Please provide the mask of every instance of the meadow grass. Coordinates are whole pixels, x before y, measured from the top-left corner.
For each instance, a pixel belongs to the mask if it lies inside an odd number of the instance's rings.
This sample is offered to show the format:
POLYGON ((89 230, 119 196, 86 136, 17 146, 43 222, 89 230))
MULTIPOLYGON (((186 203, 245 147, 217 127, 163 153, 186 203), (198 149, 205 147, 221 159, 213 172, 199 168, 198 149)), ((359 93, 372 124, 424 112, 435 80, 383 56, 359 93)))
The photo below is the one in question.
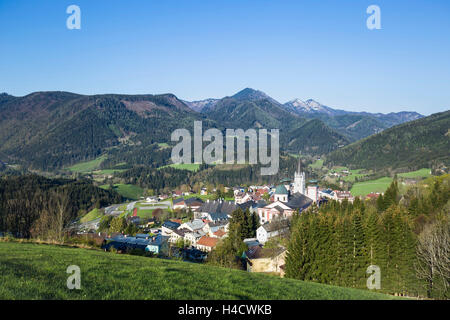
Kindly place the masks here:
MULTIPOLYGON (((138 186, 130 184, 116 184, 113 186, 114 190, 118 192, 119 194, 128 199, 135 200, 139 200, 140 198, 143 194, 144 190, 138 186)), ((109 185, 103 185, 99 187, 107 190, 109 189, 109 185)))
POLYGON ((92 221, 99 218, 103 216, 103 215, 102 211, 96 208, 95 208, 80 219, 81 222, 84 223, 92 221))
POLYGON ((426 178, 431 177, 431 169, 427 168, 425 168, 415 171, 406 173, 402 173, 398 174, 399 177, 406 178, 426 178))
POLYGON ((309 165, 312 169, 319 169, 323 167, 324 160, 320 159, 322 160, 317 160, 313 163, 309 165))
POLYGON ((324 299, 340 300, 353 299, 393 299, 394 297, 364 290, 345 288, 281 278, 271 275, 267 275, 178 261, 118 254, 94 250, 40 244, 7 242, 0 242, 0 299, 126 299, 163 299, 212 300, 235 299, 297 299, 301 300, 324 299), (81 290, 69 290, 66 285, 69 275, 66 271, 69 265, 78 265, 81 271, 81 290))
POLYGON ((353 196, 365 196, 371 192, 375 192, 384 193, 389 186, 393 180, 393 178, 387 177, 383 177, 375 180, 370 180, 362 182, 355 183, 351 188, 351 192, 353 196))
POLYGON ((347 176, 340 178, 344 181, 350 182, 354 182, 356 178, 361 178, 366 176, 369 174, 361 173, 360 172, 365 169, 356 169, 354 170, 349 170, 351 174, 347 176))
POLYGON ((70 167, 68 169, 73 172, 86 173, 92 172, 93 171, 97 169, 100 165, 106 158, 106 157, 107 156, 103 155, 93 160, 85 162, 81 162, 70 167))
POLYGON ((163 166, 158 169, 160 169, 170 167, 181 170, 188 170, 194 172, 199 170, 200 164, 172 164, 164 166, 163 166))

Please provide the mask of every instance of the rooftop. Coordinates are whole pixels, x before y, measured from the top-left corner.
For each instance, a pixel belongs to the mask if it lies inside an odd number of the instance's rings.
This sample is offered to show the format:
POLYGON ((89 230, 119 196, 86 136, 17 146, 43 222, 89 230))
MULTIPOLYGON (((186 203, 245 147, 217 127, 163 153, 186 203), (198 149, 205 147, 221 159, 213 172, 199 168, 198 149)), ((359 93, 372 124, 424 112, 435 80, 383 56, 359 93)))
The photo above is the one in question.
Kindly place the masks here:
POLYGON ((198 240, 197 245, 200 245, 204 246, 211 247, 211 248, 216 246, 216 245, 219 240, 218 238, 214 238, 206 236, 204 236, 198 240))
POLYGON ((280 195, 288 195, 288 192, 285 186, 283 185, 279 185, 276 187, 275 194, 280 195))

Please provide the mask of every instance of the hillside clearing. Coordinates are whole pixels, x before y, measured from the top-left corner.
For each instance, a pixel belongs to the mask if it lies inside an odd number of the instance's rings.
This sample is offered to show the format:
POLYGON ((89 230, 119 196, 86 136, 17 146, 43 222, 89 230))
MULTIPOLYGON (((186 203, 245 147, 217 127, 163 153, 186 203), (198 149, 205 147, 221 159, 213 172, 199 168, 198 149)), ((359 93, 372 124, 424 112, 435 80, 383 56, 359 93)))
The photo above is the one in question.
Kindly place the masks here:
POLYGON ((93 160, 85 162, 81 162, 68 168, 69 170, 73 172, 84 173, 88 173, 93 171, 97 169, 100 165, 106 158, 106 157, 107 156, 103 155, 93 160))
POLYGON ((375 192, 384 193, 389 186, 393 180, 393 178, 387 177, 383 177, 375 180, 370 180, 362 182, 355 183, 351 189, 351 192, 353 196, 365 196, 370 193, 372 192, 377 193, 375 192))
MULTIPOLYGON (((130 184, 115 184, 113 187, 115 191, 116 191, 121 195, 126 198, 132 200, 139 200, 142 195, 143 195, 144 191, 143 189, 138 186, 130 184)), ((103 185, 99 187, 106 190, 108 190, 110 186, 108 185, 103 185)))

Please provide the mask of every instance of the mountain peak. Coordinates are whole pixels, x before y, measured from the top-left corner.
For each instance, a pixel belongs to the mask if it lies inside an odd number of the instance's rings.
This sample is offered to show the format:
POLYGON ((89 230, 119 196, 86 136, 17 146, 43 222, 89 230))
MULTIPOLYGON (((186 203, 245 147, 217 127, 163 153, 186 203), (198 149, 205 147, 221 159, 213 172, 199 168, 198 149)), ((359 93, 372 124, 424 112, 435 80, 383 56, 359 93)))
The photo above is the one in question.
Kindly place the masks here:
POLYGON ((252 101, 264 99, 273 99, 268 96, 268 95, 261 91, 250 88, 246 88, 233 95, 232 98, 240 100, 252 100, 252 101))

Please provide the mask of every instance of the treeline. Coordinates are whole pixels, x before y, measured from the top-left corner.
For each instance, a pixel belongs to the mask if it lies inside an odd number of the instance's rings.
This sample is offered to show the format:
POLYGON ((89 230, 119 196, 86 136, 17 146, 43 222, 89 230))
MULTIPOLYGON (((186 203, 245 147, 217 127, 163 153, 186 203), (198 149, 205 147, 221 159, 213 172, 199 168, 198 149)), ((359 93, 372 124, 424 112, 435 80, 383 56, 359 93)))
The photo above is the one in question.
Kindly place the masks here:
POLYGON ((6 231, 20 237, 26 237, 46 235, 52 228, 60 231, 71 221, 86 213, 95 207, 99 208, 114 203, 122 202, 122 197, 115 192, 104 190, 94 186, 90 181, 82 180, 48 179, 34 174, 24 176, 5 176, 0 179, 0 231, 6 231))
MULTIPOLYGON (((156 193, 163 192, 185 185, 192 187, 196 186, 205 187, 209 185, 216 186, 222 185, 231 186, 271 183, 277 183, 282 179, 288 177, 292 177, 297 168, 298 160, 292 157, 284 156, 280 158, 280 167, 278 173, 272 176, 261 176, 261 165, 231 165, 228 167, 223 165, 217 166, 202 164, 197 172, 193 172, 186 170, 181 170, 169 167, 158 169, 151 166, 138 166, 124 172, 116 174, 116 178, 113 182, 118 182, 130 184, 135 184, 146 189, 153 189, 156 193)), ((308 170, 306 167, 307 161, 303 164, 304 170, 308 170)), ((307 175, 312 176, 312 174, 307 175)))
MULTIPOLYGON (((426 296, 436 298, 450 298, 449 291, 450 276, 447 271, 438 272, 433 264, 440 259, 448 262, 449 256, 438 258, 419 254, 420 248, 431 254, 436 251, 426 240, 419 242, 424 231, 435 225, 450 234, 449 213, 450 178, 448 177, 437 178, 422 187, 422 192, 410 192, 401 197, 396 180, 377 202, 361 202, 358 197, 353 204, 345 200, 341 203, 333 201, 319 208, 315 207, 293 218, 291 230, 291 234, 286 261, 286 277, 360 289, 367 288, 367 268, 373 264, 381 268, 381 291, 392 294, 419 296, 426 296)), ((448 240, 441 239, 443 251, 447 240, 447 254, 449 254, 448 240)), ((438 238, 446 234, 441 231, 438 238)))
POLYGON ((193 172, 186 170, 180 170, 169 167, 161 169, 158 169, 140 166, 131 169, 116 175, 120 179, 125 183, 137 185, 143 188, 152 189, 158 192, 164 189, 171 189, 184 184, 189 184, 190 179, 194 174, 193 172))
POLYGON ((242 254, 248 249, 247 245, 242 241, 247 238, 256 238, 256 231, 260 225, 259 217, 256 212, 252 214, 247 208, 245 211, 240 208, 232 212, 232 217, 230 218, 229 227, 226 238, 222 239, 220 242, 208 256, 207 263, 218 266, 240 269, 245 269, 245 264, 241 258, 242 254))

